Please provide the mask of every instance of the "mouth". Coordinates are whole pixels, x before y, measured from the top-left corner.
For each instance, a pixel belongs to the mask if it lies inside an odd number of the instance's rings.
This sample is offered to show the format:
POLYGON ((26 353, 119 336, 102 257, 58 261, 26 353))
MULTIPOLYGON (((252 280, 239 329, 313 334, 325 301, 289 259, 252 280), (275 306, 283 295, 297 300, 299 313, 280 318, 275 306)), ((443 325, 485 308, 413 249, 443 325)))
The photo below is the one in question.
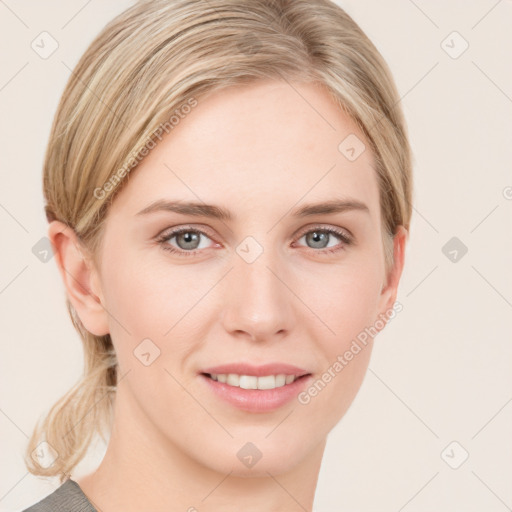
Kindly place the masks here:
POLYGON ((258 367, 242 364, 236 365, 226 365, 208 369, 198 375, 215 397, 225 403, 247 412, 258 413, 270 412, 280 408, 296 399, 298 395, 313 380, 313 375, 305 370, 289 365, 266 365, 258 367))
POLYGON ((216 374, 202 373, 201 375, 228 386, 240 388, 248 390, 268 390, 280 388, 289 385, 298 380, 299 380, 304 378, 312 374, 307 373, 299 376, 291 374, 283 374, 256 376, 254 375, 242 375, 231 373, 216 374))

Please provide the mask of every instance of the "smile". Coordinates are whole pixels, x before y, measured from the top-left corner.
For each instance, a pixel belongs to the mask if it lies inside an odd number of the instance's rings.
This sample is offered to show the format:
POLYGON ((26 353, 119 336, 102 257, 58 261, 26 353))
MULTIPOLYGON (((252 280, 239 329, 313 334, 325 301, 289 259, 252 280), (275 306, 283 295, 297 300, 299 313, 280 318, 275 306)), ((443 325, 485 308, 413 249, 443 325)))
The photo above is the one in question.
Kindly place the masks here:
POLYGON ((281 374, 256 376, 250 375, 202 373, 199 376, 213 396, 221 402, 227 404, 240 410, 252 413, 269 413, 295 401, 300 393, 313 381, 313 374, 306 374, 302 376, 281 374))
POLYGON ((212 379, 221 383, 227 384, 228 386, 237 387, 244 389, 253 389, 266 390, 279 388, 292 383, 300 377, 293 375, 278 374, 274 375, 255 376, 249 375, 240 375, 231 373, 229 374, 206 374, 212 379))

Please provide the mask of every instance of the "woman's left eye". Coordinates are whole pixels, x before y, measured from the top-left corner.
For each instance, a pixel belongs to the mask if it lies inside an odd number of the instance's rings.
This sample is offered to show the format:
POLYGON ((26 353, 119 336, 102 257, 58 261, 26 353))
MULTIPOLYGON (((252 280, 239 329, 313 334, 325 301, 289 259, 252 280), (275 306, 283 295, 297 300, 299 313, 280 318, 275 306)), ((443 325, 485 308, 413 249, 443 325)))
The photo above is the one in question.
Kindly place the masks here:
MULTIPOLYGON (((208 248, 208 244, 201 246, 201 236, 207 239, 211 239, 206 233, 198 229, 186 228, 182 228, 169 232, 165 233, 157 239, 163 249, 182 256, 192 256, 202 249, 208 248), (177 246, 170 243, 175 238, 177 246)), ((306 239, 306 243, 311 244, 310 249, 322 249, 314 252, 329 253, 336 252, 351 244, 353 241, 351 235, 344 231, 332 228, 317 227, 302 233, 298 240, 306 239), (329 245, 329 243, 333 237, 341 240, 342 244, 329 245)))
POLYGON ((315 228, 304 233, 299 239, 300 240, 304 238, 306 241, 313 244, 313 249, 319 248, 320 249, 327 249, 322 252, 332 253, 341 250, 346 246, 350 245, 353 241, 351 236, 347 232, 332 228, 315 228), (334 237, 342 241, 342 244, 328 245, 329 241, 334 237))

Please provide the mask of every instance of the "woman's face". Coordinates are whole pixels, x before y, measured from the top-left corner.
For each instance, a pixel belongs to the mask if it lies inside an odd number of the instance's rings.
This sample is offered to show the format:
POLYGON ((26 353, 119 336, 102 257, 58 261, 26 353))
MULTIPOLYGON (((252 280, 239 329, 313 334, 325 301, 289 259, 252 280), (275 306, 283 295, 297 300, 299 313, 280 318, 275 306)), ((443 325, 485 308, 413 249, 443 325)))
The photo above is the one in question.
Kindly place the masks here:
POLYGON ((382 315, 390 316, 403 260, 399 256, 392 281, 387 281, 383 255, 379 193, 373 157, 362 134, 317 85, 262 82, 248 86, 226 90, 204 99, 147 155, 111 206, 106 223, 95 290, 105 309, 104 320, 118 355, 120 380, 117 395, 117 424, 184 455, 204 467, 240 475, 276 474, 290 469, 320 449, 330 431, 345 413, 361 385, 370 357, 373 337, 365 329, 383 327, 382 315), (349 206, 328 211, 313 204, 346 201, 349 206), (308 374, 290 385, 287 378, 270 376, 308 374), (248 375, 254 378, 222 377, 226 374, 248 375), (220 372, 217 382, 204 374, 220 372), (243 389, 235 385, 241 385, 275 389, 243 389), (217 215, 221 209, 231 217, 217 215))

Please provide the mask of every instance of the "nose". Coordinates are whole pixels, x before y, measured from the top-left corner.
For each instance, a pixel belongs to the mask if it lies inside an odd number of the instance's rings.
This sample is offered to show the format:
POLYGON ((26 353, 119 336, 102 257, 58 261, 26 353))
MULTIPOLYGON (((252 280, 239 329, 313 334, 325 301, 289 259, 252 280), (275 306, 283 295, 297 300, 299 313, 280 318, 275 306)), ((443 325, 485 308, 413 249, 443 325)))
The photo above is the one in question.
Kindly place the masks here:
POLYGON ((264 342, 279 339, 285 337, 297 322, 298 317, 295 309, 300 302, 296 299, 292 289, 290 272, 286 271, 284 263, 273 252, 265 250, 256 260, 251 263, 236 255, 234 266, 225 284, 225 301, 221 317, 223 326, 228 333, 241 339, 246 338, 252 341, 264 342))

